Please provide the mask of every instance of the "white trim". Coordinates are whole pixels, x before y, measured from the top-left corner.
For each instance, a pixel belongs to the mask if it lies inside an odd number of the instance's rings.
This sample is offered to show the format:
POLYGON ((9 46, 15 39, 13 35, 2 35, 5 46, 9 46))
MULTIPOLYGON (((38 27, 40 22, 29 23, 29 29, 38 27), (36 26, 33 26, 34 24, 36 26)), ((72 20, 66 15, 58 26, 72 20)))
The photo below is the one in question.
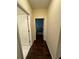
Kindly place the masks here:
POLYGON ((31 26, 31 19, 29 14, 28 17, 29 26, 30 34, 29 32, 30 39, 29 37, 30 43, 31 46, 32 44, 32 37, 31 26))
POLYGON ((55 59, 49 48, 47 41, 46 42, 47 46, 49 51, 52 58, 53 59, 55 59))

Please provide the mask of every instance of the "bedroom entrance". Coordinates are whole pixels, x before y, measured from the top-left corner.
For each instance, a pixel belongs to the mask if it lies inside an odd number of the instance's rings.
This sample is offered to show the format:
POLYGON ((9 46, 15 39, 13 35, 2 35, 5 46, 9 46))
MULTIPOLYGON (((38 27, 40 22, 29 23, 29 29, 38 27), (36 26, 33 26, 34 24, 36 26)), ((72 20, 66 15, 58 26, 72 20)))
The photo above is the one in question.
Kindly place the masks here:
POLYGON ((43 36, 44 26, 43 27, 44 22, 44 18, 37 18, 35 19, 36 25, 36 40, 43 40, 43 36))

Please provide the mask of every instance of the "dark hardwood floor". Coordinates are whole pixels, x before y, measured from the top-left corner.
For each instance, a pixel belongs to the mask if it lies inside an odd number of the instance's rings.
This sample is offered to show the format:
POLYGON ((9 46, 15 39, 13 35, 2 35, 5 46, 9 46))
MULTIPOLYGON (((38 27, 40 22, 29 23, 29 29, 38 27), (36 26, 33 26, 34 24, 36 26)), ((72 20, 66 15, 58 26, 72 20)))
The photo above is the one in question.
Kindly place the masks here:
POLYGON ((37 37, 32 46, 30 49, 30 50, 26 58, 27 59, 52 59, 47 46, 45 41, 44 41, 42 36, 37 36, 37 37))

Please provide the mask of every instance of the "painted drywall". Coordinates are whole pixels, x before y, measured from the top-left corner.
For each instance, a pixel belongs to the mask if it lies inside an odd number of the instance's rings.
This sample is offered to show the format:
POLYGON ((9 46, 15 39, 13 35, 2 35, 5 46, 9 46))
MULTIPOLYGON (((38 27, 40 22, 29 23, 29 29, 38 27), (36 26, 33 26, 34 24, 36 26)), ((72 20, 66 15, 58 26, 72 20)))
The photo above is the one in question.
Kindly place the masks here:
POLYGON ((59 59, 60 56, 61 58, 61 31, 60 29, 59 41, 58 42, 57 53, 57 57, 55 58, 59 59))
POLYGON ((60 8, 61 10, 60 6, 61 8, 60 3, 62 1, 58 0, 52 0, 49 6, 48 11, 48 19, 47 24, 48 22, 47 28, 48 26, 47 31, 47 40, 46 41, 50 52, 53 59, 56 59, 56 56, 58 44, 59 39, 60 25, 60 21, 61 23, 60 18, 60 8))
POLYGON ((25 11, 24 13, 18 6, 17 9, 17 16, 20 15, 25 15, 25 11))
POLYGON ((33 9, 43 9, 48 8, 48 6, 51 0, 28 0, 30 3, 33 9))
POLYGON ((32 16, 33 24, 32 22, 33 26, 32 24, 33 36, 33 40, 37 39, 36 38, 36 29, 35 22, 35 18, 44 18, 44 40, 46 40, 47 34, 46 36, 47 32, 47 29, 46 31, 47 27, 47 9, 33 9, 33 13, 32 11, 33 17, 32 16))
POLYGON ((28 1, 29 0, 17 0, 18 4, 26 11, 30 14, 31 14, 32 10, 32 9, 28 1))
POLYGON ((58 46, 57 57, 57 59, 59 59, 60 56, 61 58, 61 41, 60 39, 58 46))

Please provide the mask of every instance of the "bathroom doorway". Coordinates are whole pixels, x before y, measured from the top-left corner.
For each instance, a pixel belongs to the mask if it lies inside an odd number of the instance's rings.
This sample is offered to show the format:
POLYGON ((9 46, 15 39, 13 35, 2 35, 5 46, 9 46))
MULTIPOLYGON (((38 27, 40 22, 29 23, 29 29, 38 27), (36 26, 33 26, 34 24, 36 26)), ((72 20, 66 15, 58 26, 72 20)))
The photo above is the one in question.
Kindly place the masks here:
POLYGON ((43 36, 44 26, 43 28, 44 22, 44 18, 37 18, 35 19, 36 25, 36 40, 43 40, 43 36))

